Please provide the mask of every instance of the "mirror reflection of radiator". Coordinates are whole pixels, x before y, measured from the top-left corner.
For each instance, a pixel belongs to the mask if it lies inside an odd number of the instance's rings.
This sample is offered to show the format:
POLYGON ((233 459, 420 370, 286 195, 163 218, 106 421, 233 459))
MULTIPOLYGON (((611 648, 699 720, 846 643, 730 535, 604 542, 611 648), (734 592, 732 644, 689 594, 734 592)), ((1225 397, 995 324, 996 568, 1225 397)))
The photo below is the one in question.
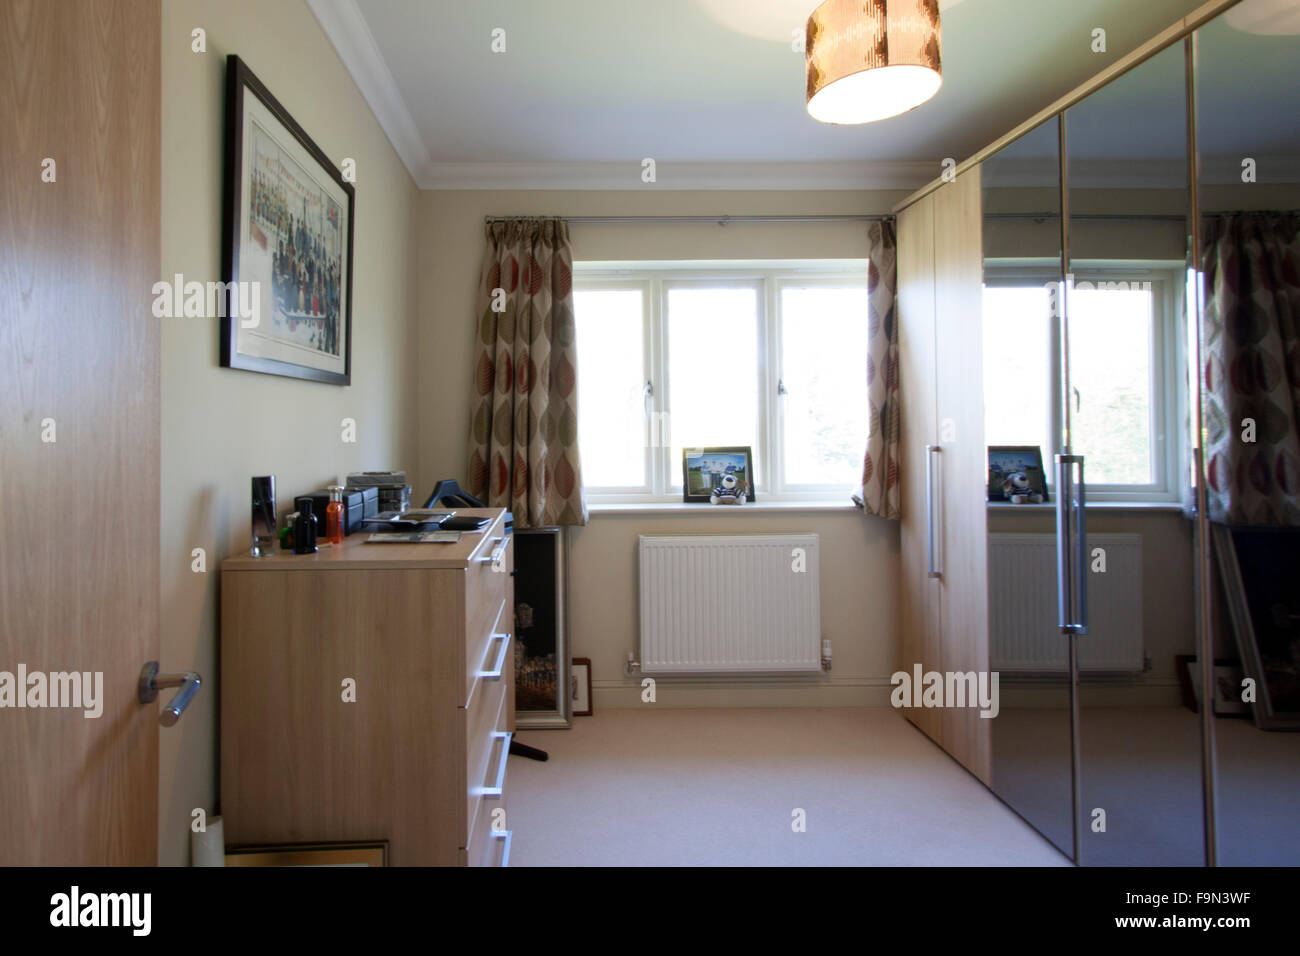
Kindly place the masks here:
POLYGON ((819 671, 821 667, 818 538, 816 534, 748 534, 740 535, 640 535, 639 544, 641 672, 651 674, 706 674, 819 671))
MULTIPOLYGON (((1057 628, 1056 536, 1048 534, 996 533, 989 535, 989 640, 991 669, 1006 674, 1066 674, 1065 638, 1057 628)), ((1087 549, 1091 556, 1098 547, 1105 551, 1105 573, 1089 571, 1087 596, 1089 607, 1089 632, 1078 639, 1080 672, 1138 673, 1144 668, 1142 560, 1142 537, 1135 534, 1088 534, 1087 549)))

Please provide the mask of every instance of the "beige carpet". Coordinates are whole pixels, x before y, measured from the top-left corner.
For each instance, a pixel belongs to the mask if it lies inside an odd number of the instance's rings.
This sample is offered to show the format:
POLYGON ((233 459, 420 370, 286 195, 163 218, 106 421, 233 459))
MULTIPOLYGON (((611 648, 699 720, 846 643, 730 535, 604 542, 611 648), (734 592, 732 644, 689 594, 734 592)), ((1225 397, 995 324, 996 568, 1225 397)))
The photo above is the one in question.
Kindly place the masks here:
POLYGON ((576 719, 569 731, 520 731, 518 740, 550 751, 548 763, 510 757, 508 823, 513 832, 511 866, 942 865, 1069 865, 1053 847, 891 708, 659 710, 648 704, 644 709, 612 710, 576 719), (792 832, 793 809, 806 812, 806 833, 792 832))

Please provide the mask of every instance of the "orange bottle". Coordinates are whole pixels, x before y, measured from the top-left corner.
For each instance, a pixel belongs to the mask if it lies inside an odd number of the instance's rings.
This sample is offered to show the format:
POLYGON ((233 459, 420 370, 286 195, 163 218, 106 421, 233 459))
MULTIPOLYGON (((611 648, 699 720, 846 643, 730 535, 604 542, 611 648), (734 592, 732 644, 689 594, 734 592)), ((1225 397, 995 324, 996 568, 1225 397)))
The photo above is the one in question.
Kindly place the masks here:
POLYGON ((326 537, 332 544, 339 545, 343 542, 344 520, 342 498, 343 486, 329 486, 330 498, 326 511, 326 537))

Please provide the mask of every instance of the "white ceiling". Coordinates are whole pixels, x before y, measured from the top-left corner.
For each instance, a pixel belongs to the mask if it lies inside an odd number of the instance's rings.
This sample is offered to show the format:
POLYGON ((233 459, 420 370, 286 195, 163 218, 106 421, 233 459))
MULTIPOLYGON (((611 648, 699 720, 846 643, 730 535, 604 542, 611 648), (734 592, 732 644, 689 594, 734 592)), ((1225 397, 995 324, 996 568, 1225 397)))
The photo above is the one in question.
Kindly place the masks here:
POLYGON ((660 188, 911 188, 934 178, 944 157, 964 158, 1201 4, 1193 0, 941 0, 944 84, 935 99, 902 117, 857 127, 827 127, 810 119, 804 109, 804 60, 790 44, 817 0, 308 0, 417 183, 424 188, 633 188, 640 185, 641 161, 654 157, 660 188), (1107 30, 1105 54, 1090 51, 1093 28, 1107 30), (505 29, 506 52, 491 52, 493 29, 505 29))

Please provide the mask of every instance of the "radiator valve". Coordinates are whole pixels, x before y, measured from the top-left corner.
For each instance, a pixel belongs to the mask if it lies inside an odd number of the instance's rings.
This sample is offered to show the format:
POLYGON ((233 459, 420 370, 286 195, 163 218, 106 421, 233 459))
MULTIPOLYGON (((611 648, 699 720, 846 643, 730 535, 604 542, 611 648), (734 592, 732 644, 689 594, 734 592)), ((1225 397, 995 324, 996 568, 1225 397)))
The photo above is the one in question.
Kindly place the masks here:
POLYGON ((832 671, 832 646, 831 641, 827 639, 822 641, 822 655, 821 664, 824 671, 832 671))
POLYGON ((625 676, 630 676, 639 671, 640 666, 639 662, 634 659, 634 653, 629 651, 625 662, 624 669, 625 676))

